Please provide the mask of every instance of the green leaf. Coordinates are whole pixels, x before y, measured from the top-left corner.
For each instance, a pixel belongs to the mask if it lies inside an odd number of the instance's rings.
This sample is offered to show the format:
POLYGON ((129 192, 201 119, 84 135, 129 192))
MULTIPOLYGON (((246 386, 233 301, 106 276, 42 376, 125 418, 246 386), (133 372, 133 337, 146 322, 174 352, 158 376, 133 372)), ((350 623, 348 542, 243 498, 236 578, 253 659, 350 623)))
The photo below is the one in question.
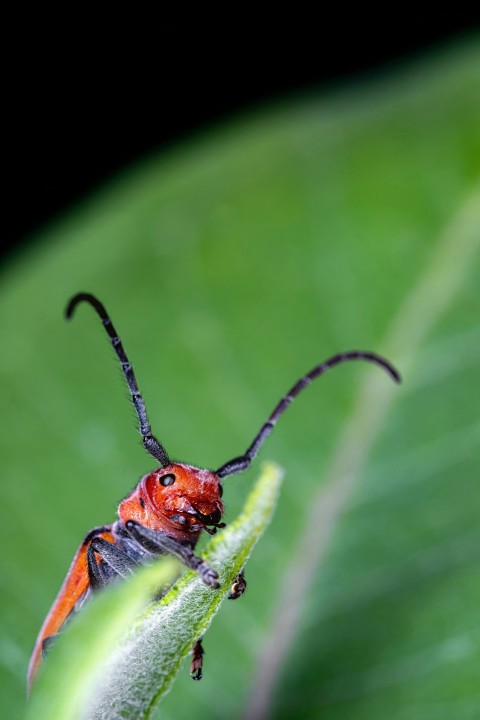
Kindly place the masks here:
POLYGON ((33 720, 68 720, 101 718, 107 720, 120 717, 135 720, 150 717, 152 709, 169 689, 195 641, 204 634, 229 591, 233 581, 244 566, 256 543, 271 519, 280 489, 282 471, 270 463, 264 467, 261 477, 250 494, 243 512, 232 524, 209 543, 203 558, 219 573, 221 584, 219 591, 209 588, 191 571, 185 574, 160 601, 151 605, 139 615, 139 611, 158 589, 171 580, 175 572, 175 562, 163 560, 138 572, 132 580, 120 583, 94 598, 54 647, 34 688, 27 717, 33 720), (125 638, 125 630, 131 628, 125 638))

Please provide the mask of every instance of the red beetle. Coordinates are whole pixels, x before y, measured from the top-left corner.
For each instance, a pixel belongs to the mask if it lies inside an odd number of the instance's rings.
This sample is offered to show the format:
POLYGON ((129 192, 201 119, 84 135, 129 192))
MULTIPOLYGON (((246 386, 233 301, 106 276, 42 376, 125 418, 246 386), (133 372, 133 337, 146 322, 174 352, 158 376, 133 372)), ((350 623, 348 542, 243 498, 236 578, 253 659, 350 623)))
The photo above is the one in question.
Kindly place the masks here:
MULTIPOLYGON (((91 294, 79 293, 71 299, 66 309, 66 318, 71 319, 77 305, 83 301, 91 304, 100 317, 121 365, 138 419, 144 447, 157 462, 158 467, 142 478, 131 494, 122 501, 118 508, 118 519, 113 524, 95 528, 88 533, 75 556, 62 586, 41 628, 30 660, 27 683, 29 688, 43 655, 69 618, 79 610, 91 593, 107 585, 116 578, 129 576, 137 565, 147 563, 153 556, 172 554, 188 567, 198 572, 204 583, 214 588, 219 588, 218 574, 192 552, 203 530, 211 534, 223 527, 222 478, 247 469, 279 418, 293 400, 309 383, 329 369, 343 362, 357 359, 369 361, 383 368, 395 381, 400 382, 399 374, 387 360, 372 352, 352 351, 338 354, 318 365, 300 379, 280 401, 245 453, 229 461, 214 472, 171 461, 162 445, 152 433, 143 399, 139 391, 135 376, 120 339, 102 303, 91 294)), ((201 679, 203 651, 200 638, 194 646, 191 673, 193 679, 201 679)), ((241 572, 232 586, 229 597, 234 600, 242 595, 246 587, 244 576, 241 572)))

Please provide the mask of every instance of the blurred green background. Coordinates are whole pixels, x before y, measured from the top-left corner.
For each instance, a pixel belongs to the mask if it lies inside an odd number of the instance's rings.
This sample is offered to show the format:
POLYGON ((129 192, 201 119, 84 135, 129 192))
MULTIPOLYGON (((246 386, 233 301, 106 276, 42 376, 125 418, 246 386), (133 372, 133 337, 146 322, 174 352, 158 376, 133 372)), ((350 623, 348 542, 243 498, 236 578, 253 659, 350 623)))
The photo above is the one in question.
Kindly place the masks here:
MULTIPOLYGON (((216 129, 132 170, 36 238, 36 243, 2 270, 0 315, 2 401, 2 571, 0 656, 2 715, 14 718, 23 714, 25 672, 34 639, 82 537, 91 527, 114 520, 116 504, 153 465, 140 445, 127 394, 99 323, 91 310, 82 306, 70 326, 61 317, 67 299, 80 289, 98 294, 110 311, 135 368, 154 429, 173 458, 213 468, 244 450, 282 393, 303 373, 330 354, 353 347, 383 351, 405 372, 404 384, 385 399, 382 382, 376 381, 379 397, 358 394, 371 369, 351 363, 319 381, 288 411, 261 452, 287 469, 286 483, 275 520, 248 563, 248 595, 223 607, 207 636, 204 681, 192 684, 186 668, 158 713, 171 719, 241 717, 253 692, 274 718, 477 718, 480 713, 480 448, 480 47, 474 42, 438 54, 377 81, 326 95, 297 98, 216 129), (311 511, 327 478, 341 488, 342 449, 362 460, 339 505, 342 516, 331 532, 326 560, 313 570, 304 562, 309 587, 298 610, 300 619, 272 692, 266 694, 264 648, 285 631, 274 624, 285 597, 281 589, 293 566, 302 570, 303 545, 323 516, 311 511), (361 420, 373 424, 368 438, 361 420)), ((225 481, 226 520, 236 516, 256 468, 225 481)))

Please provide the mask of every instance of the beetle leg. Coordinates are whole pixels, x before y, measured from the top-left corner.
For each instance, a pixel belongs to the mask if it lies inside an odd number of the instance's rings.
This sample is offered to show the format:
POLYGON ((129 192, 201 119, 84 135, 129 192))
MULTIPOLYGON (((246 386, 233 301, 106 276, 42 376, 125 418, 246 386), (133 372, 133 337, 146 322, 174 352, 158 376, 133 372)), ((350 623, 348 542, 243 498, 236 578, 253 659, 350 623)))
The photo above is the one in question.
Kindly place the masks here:
POLYGON ((45 657, 51 646, 54 643, 61 633, 55 633, 43 639, 41 651, 42 659, 45 658, 45 657))
POLYGON ((195 643, 192 649, 192 659, 190 667, 190 673, 193 680, 200 680, 202 677, 203 660, 204 650, 202 644, 202 638, 199 638, 195 643))
POLYGON ((194 555, 192 548, 190 546, 181 544, 169 535, 161 532, 152 530, 134 521, 129 520, 125 525, 126 529, 135 540, 143 547, 150 552, 157 554, 166 553, 172 554, 181 560, 181 562, 189 568, 197 571, 204 583, 214 588, 218 588, 220 585, 218 581, 218 574, 212 569, 199 557, 194 555))
POLYGON ((232 584, 231 589, 228 595, 228 599, 235 600, 239 598, 245 593, 247 586, 247 582, 245 578, 243 569, 241 570, 232 584))
POLYGON ((135 560, 131 559, 128 555, 115 545, 102 538, 97 537, 92 539, 87 552, 87 562, 90 586, 93 591, 104 587, 109 583, 113 576, 127 577, 138 564, 135 560), (100 555, 101 560, 108 567, 106 568, 97 562, 96 554, 100 555))

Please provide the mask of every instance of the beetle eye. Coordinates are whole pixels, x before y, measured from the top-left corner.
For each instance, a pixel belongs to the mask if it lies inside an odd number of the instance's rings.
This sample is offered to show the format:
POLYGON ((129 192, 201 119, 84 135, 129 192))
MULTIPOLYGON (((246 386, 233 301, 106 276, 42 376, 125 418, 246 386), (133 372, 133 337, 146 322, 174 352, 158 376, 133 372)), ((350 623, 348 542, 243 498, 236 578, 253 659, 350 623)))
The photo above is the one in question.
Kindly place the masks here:
POLYGON ((159 478, 159 481, 162 486, 168 486, 172 485, 175 481, 175 475, 170 473, 164 475, 159 478))
POLYGON ((222 497, 223 495, 223 486, 219 484, 219 496, 222 497))

